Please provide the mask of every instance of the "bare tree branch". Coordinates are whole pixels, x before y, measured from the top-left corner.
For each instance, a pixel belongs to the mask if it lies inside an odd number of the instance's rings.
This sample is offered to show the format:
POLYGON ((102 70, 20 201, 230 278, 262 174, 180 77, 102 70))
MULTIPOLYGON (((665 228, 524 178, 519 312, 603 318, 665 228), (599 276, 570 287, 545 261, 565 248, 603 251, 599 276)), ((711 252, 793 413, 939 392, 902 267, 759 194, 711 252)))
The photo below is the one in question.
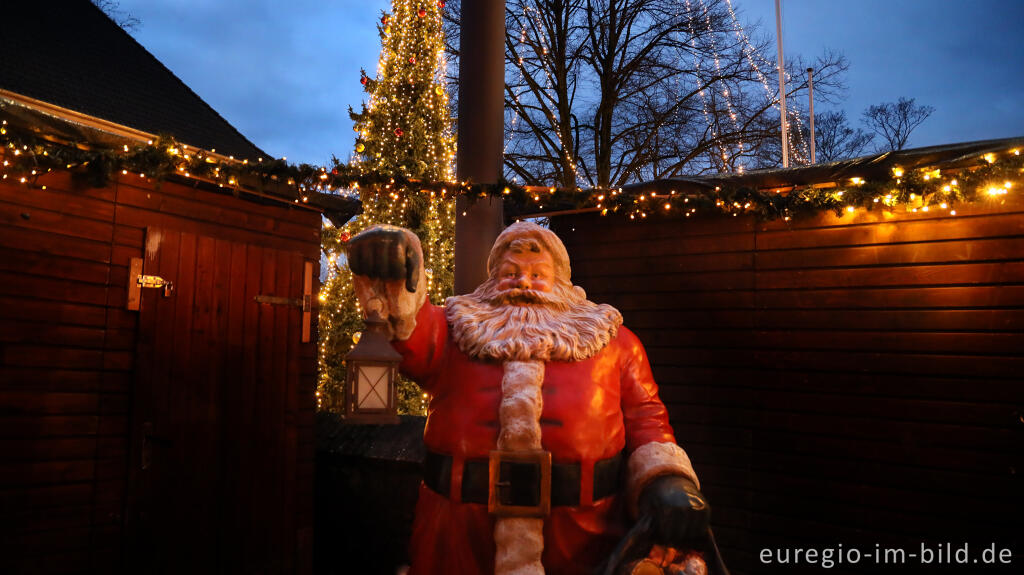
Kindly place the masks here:
POLYGON ((120 27, 129 32, 137 30, 141 25, 141 20, 129 12, 121 9, 119 2, 112 0, 92 0, 92 3, 102 11, 120 27))
MULTIPOLYGON (((509 173, 531 184, 573 186, 616 187, 634 181, 709 171, 726 171, 759 166, 766 149, 761 141, 773 137, 770 116, 778 101, 777 86, 770 81, 774 61, 762 54, 765 43, 739 28, 724 0, 681 2, 677 0, 508 0, 506 24, 506 105, 510 112, 507 117, 505 163, 509 173)), ((841 77, 847 66, 842 57, 828 52, 815 63, 817 93, 824 101, 838 96, 843 89, 841 77)), ((790 98, 806 90, 806 80, 797 79, 788 86, 790 98)), ((786 66, 792 70, 807 68, 806 62, 795 60, 786 66)))
MULTIPOLYGON (((690 174, 753 168, 777 163, 779 134, 778 91, 768 41, 758 36, 755 28, 741 29, 725 0, 506 0, 505 175, 533 185, 613 187, 636 181, 690 174)), ((803 111, 797 102, 808 86, 802 72, 811 64, 815 69, 815 98, 827 102, 839 98, 843 91, 842 77, 848 65, 842 56, 828 51, 812 63, 794 59, 786 64, 791 76, 786 95, 794 100, 791 139, 798 147, 806 147, 806 135, 796 117, 803 111)), ((446 36, 451 70, 458 57, 460 0, 450 0, 446 7, 446 36)))
POLYGON ((897 102, 884 102, 880 104, 871 106, 863 113, 862 122, 870 129, 883 138, 888 146, 888 150, 901 150, 905 145, 910 134, 935 111, 934 107, 915 104, 915 98, 900 97, 897 102))
POLYGON ((822 162, 829 162, 852 158, 863 155, 869 151, 874 139, 873 134, 867 133, 859 128, 855 129, 849 126, 845 111, 820 113, 815 115, 815 138, 817 161, 822 162))

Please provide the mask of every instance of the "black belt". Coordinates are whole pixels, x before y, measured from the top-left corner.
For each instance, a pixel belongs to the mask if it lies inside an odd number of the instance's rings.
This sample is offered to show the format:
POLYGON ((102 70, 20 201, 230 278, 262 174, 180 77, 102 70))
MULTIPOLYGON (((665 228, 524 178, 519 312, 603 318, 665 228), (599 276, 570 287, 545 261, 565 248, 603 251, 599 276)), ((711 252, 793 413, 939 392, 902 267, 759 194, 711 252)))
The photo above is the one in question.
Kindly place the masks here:
MULTIPOLYGON (((533 505, 541 499, 539 486, 541 473, 536 463, 518 463, 502 464, 509 465, 508 472, 502 472, 510 481, 507 489, 501 489, 503 503, 514 505, 533 505)), ((552 463, 551 468, 551 506, 576 506, 580 505, 581 463, 552 463)), ((469 459, 464 462, 461 490, 462 502, 487 504, 489 495, 489 459, 469 459)), ((593 477, 593 502, 617 493, 619 489, 623 454, 619 454, 595 463, 593 477)), ((424 463, 424 483, 434 491, 446 497, 450 495, 452 456, 439 454, 428 451, 424 463)))

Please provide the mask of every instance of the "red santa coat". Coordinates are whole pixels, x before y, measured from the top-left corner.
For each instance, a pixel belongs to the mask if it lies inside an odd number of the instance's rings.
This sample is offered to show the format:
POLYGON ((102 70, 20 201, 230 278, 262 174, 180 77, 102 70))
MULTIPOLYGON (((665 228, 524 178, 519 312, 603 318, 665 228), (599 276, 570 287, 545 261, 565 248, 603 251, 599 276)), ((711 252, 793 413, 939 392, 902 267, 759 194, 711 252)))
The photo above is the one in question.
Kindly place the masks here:
MULTIPOLYGON (((676 442, 642 345, 633 333, 620 326, 616 336, 596 355, 580 361, 550 361, 545 364, 541 422, 543 448, 551 452, 554 463, 581 463, 581 504, 577 507, 555 506, 544 522, 543 564, 548 574, 590 573, 604 559, 626 531, 627 514, 625 498, 622 494, 591 502, 594 463, 616 455, 625 448, 628 453, 650 443, 676 442)), ((461 351, 450 335, 443 308, 427 303, 416 314, 416 326, 408 340, 393 342, 404 358, 400 370, 431 394, 424 440, 428 450, 453 457, 451 491, 446 497, 421 484, 411 545, 412 574, 485 574, 494 572, 494 521, 485 504, 461 503, 459 489, 464 460, 485 459, 496 446, 503 364, 473 360, 461 351)))

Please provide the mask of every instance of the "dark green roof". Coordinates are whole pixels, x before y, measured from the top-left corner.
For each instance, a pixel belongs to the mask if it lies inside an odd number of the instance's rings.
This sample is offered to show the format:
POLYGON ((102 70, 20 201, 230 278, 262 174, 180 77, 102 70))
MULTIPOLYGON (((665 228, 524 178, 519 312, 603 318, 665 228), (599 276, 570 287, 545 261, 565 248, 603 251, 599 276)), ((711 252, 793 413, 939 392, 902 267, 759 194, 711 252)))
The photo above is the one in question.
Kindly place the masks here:
POLYGON ((29 1, 19 0, 5 3, 0 28, 0 89, 152 134, 167 134, 186 144, 245 159, 270 157, 241 134, 150 53, 88 0, 29 1))

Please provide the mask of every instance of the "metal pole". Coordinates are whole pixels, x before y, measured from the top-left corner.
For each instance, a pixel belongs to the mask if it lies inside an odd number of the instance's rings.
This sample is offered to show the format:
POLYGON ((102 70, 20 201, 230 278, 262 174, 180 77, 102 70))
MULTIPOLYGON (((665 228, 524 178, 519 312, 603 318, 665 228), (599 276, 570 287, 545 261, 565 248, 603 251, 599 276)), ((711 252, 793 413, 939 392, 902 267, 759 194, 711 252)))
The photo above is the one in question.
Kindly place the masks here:
POLYGON ((813 102, 813 68, 807 68, 808 77, 809 97, 809 120, 810 142, 810 156, 811 164, 816 164, 815 137, 815 122, 813 102))
MULTIPOLYGON (((461 181, 469 180, 475 183, 497 183, 502 175, 503 140, 505 0, 464 0, 461 4, 458 123, 457 178, 461 181)), ((456 229, 454 290, 456 294, 470 293, 487 278, 486 262, 490 248, 503 227, 502 201, 500 197, 476 198, 472 204, 461 195, 456 202, 456 229)))
POLYGON ((783 168, 788 168, 789 164, 788 155, 788 124, 786 114, 785 68, 783 54, 783 46, 781 22, 781 8, 780 4, 781 0, 775 0, 775 5, 777 29, 778 61, 780 100, 782 155, 783 168))

